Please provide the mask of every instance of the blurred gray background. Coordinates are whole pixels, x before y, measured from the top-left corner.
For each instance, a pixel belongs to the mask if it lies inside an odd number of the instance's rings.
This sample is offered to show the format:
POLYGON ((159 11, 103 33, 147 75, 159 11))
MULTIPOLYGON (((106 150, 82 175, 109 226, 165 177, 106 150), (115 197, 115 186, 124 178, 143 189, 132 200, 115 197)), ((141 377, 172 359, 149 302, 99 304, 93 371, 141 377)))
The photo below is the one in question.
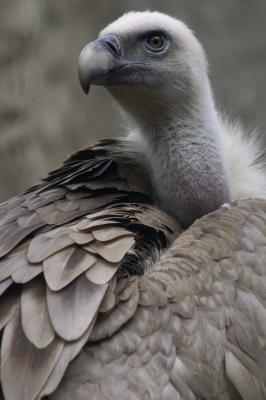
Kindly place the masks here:
POLYGON ((158 9, 185 21, 195 32, 205 47, 209 58, 211 78, 217 102, 220 108, 230 113, 233 118, 240 118, 249 126, 256 126, 266 133, 266 0, 96 0, 0 0, 0 201, 23 190, 35 183, 50 170, 60 164, 69 153, 87 145, 102 137, 121 134, 123 127, 115 106, 103 88, 93 88, 89 97, 83 95, 77 81, 76 62, 81 47, 90 40, 94 39, 98 31, 127 10, 158 9))

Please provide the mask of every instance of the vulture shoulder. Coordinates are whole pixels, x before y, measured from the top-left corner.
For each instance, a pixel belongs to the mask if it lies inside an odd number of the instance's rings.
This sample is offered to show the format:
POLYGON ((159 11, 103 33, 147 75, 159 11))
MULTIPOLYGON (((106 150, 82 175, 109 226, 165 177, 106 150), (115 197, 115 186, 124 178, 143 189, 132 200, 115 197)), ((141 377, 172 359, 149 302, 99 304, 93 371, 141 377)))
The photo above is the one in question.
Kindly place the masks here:
POLYGON ((130 174, 127 165, 119 165, 112 157, 119 145, 119 141, 107 140, 74 154, 61 168, 51 173, 40 185, 0 205, 0 323, 2 332, 1 347, 1 382, 4 399, 36 400, 45 397, 55 400, 116 399, 238 399, 265 399, 266 393, 266 202, 262 200, 244 200, 222 208, 197 221, 186 231, 180 234, 180 228, 172 218, 158 209, 149 196, 137 190, 137 170, 130 174))

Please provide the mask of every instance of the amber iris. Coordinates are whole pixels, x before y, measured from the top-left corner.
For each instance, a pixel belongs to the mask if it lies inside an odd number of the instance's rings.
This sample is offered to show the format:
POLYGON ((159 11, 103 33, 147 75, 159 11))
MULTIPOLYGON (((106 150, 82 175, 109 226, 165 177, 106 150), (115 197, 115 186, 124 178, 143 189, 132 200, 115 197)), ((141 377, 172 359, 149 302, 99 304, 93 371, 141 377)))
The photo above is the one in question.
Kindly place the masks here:
POLYGON ((165 40, 164 36, 160 35, 155 35, 147 38, 147 42, 150 48, 155 50, 159 50, 163 49, 165 44, 165 40))

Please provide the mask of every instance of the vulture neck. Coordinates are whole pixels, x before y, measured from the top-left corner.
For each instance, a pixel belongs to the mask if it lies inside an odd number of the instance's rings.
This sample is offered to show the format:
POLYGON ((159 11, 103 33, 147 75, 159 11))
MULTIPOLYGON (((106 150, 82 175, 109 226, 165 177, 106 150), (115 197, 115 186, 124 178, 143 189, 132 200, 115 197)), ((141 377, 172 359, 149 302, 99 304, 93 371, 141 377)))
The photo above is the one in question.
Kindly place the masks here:
POLYGON ((160 107, 160 112, 153 113, 153 118, 147 118, 144 122, 139 120, 136 124, 136 131, 134 141, 138 143, 139 151, 143 153, 143 161, 148 171, 155 197, 160 207, 175 218, 186 228, 192 224, 194 220, 216 209, 226 202, 230 201, 228 178, 224 158, 224 151, 221 138, 222 131, 210 89, 205 87, 204 97, 194 99, 193 104, 177 106, 169 105, 164 110, 160 107))

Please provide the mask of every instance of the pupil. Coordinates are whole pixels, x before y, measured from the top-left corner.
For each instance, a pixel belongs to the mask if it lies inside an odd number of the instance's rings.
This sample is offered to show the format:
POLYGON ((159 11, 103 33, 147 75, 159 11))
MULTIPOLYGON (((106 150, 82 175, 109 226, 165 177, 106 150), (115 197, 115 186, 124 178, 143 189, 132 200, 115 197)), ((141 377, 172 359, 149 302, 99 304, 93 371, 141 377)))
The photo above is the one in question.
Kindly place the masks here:
POLYGON ((152 40, 152 44, 153 46, 158 48, 161 47, 162 43, 162 41, 160 37, 153 37, 152 40))

